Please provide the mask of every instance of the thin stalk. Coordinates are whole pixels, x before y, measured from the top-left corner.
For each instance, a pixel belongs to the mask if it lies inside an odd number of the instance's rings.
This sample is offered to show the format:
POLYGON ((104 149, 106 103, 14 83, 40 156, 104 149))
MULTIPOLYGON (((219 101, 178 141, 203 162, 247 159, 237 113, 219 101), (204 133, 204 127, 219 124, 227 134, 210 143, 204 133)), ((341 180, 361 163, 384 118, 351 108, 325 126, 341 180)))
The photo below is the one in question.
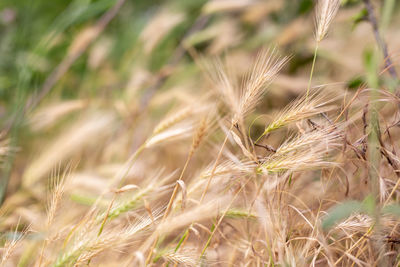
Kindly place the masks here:
POLYGON ((258 137, 254 143, 258 143, 261 138, 267 134, 267 130, 266 130, 262 133, 264 134, 262 134, 258 137))
POLYGON ((368 159, 370 186, 370 190, 376 200, 379 195, 379 171, 378 173, 380 162, 380 149, 378 137, 379 131, 379 122, 378 111, 379 107, 377 103, 379 96, 379 82, 377 74, 378 72, 377 68, 378 62, 376 53, 373 51, 367 55, 366 63, 367 73, 367 82, 371 88, 369 99, 369 120, 370 132, 368 136, 368 153, 369 157, 368 159))
MULTIPOLYGON (((370 189, 374 200, 373 205, 373 214, 376 231, 380 230, 382 226, 380 222, 380 210, 381 206, 378 201, 380 194, 380 177, 379 173, 381 157, 379 138, 380 134, 379 117, 378 111, 379 109, 378 101, 379 97, 379 87, 378 70, 377 68, 378 64, 377 53, 374 51, 369 54, 366 61, 367 75, 367 81, 371 88, 370 97, 369 121, 370 127, 370 132, 368 136, 368 169, 370 189)), ((376 250, 378 258, 378 266, 388 266, 385 257, 380 257, 386 252, 384 243, 379 239, 371 243, 376 250)))
MULTIPOLYGON (((175 186, 172 194, 165 212, 163 218, 164 221, 168 215, 172 207, 173 202, 175 199, 178 191, 179 185, 176 181, 176 184, 175 186)), ((192 153, 187 159, 185 163, 184 167, 178 180, 177 181, 182 181, 183 176, 192 157, 192 153)))
POLYGON ((182 236, 177 245, 174 251, 175 252, 177 252, 180 247, 184 242, 187 238, 189 234, 189 229, 186 229, 183 236, 182 236))
POLYGON ((101 225, 97 236, 100 236, 104 228, 106 222, 109 216, 109 214, 110 212, 116 197, 116 194, 114 194, 113 198, 109 205, 106 213, 101 225))
MULTIPOLYGON (((110 203, 107 209, 106 213, 102 222, 99 229, 97 236, 98 237, 100 236, 104 228, 106 222, 109 216, 109 214, 110 212, 116 197, 116 194, 114 194, 113 198, 110 203)), ((91 261, 91 259, 89 259, 87 263, 87 265, 89 265, 91 261)))
POLYGON ((381 27, 382 31, 385 31, 387 28, 389 24, 392 17, 393 12, 395 8, 395 4, 396 0, 385 0, 383 5, 382 12, 382 18, 381 27))
POLYGON ((46 238, 46 241, 45 239, 41 249, 41 254, 40 252, 38 267, 42 266, 42 260, 44 255, 44 251, 47 246, 48 241, 46 238))
POLYGON ((133 165, 133 164, 141 152, 146 148, 147 142, 147 141, 143 143, 135 152, 128 160, 128 166, 127 168, 121 177, 117 177, 115 178, 119 178, 119 187, 121 187, 127 175, 131 169, 133 165))
POLYGON ((201 259, 204 255, 204 254, 211 242, 212 238, 228 212, 231 206, 239 194, 251 179, 251 176, 239 189, 234 196, 226 209, 219 220, 218 221, 211 233, 201 253, 200 257, 201 259))
MULTIPOLYGON (((222 152, 225 146, 228 139, 228 135, 227 134, 222 144, 216 159, 213 166, 210 176, 208 179, 207 184, 204 190, 200 199, 200 203, 202 202, 207 192, 212 179, 214 177, 217 165, 219 161, 222 154, 222 152)), ((175 252, 177 251, 187 238, 184 236, 188 236, 189 230, 190 227, 188 227, 179 242, 175 250, 175 252)), ((228 132, 229 132, 232 130, 233 126, 233 124, 231 124, 230 128, 228 132)), ((153 251, 149 252, 152 253, 152 252, 153 251)), ((192 222, 192 224, 191 227, 193 224, 192 222)))
POLYGON ((391 199, 394 193, 396 192, 400 185, 400 179, 398 179, 395 185, 386 199, 383 205, 384 206, 386 206, 391 199))
POLYGON ((370 236, 373 230, 375 225, 371 225, 365 234, 358 240, 348 249, 342 255, 333 265, 333 266, 337 266, 340 262, 345 256, 345 255, 349 255, 349 254, 353 249, 357 248, 360 243, 370 236))
POLYGON ((314 51, 314 53, 312 65, 310 73, 310 75, 307 88, 306 96, 306 100, 307 100, 311 86, 311 84, 313 76, 317 54, 319 47, 319 41, 317 41, 316 44, 314 51))
POLYGON ((273 130, 274 129, 272 129, 268 127, 267 127, 262 134, 258 137, 254 143, 257 144, 260 139, 273 130))
MULTIPOLYGON (((164 222, 166 218, 169 214, 172 207, 173 202, 175 199, 178 192, 179 186, 179 185, 178 181, 182 181, 183 176, 193 155, 192 151, 190 151, 188 156, 186 160, 185 164, 177 181, 174 188, 173 192, 171 196, 167 207, 162 219, 162 222, 164 222)), ((159 236, 158 233, 149 251, 148 257, 147 257, 146 261, 146 265, 150 263, 151 259, 152 259, 153 251, 159 239, 159 236)))
MULTIPOLYGON (((142 144, 128 160, 128 166, 124 173, 120 177, 116 176, 114 179, 118 178, 120 180, 119 182, 119 186, 117 187, 121 187, 127 175, 131 169, 134 163, 138 156, 146 147, 147 141, 142 144)), ((115 194, 109 205, 106 212, 104 219, 103 219, 97 236, 100 236, 104 228, 106 222, 109 217, 109 214, 111 210, 113 204, 115 200, 116 195, 115 194)), ((97 202, 100 201, 101 197, 97 200, 97 202)))
MULTIPOLYGON (((319 47, 319 41, 317 41, 315 46, 313 60, 311 69, 308 84, 306 94, 306 101, 308 98, 311 86, 314 70, 319 47)), ((266 134, 270 132, 271 131, 267 128, 256 140, 254 143, 258 143, 260 139, 266 135, 266 134)))
MULTIPOLYGON (((207 192, 211 182, 215 174, 215 173, 217 166, 222 154, 222 152, 227 142, 228 138, 228 134, 227 134, 222 144, 216 159, 213 166, 210 177, 209 177, 205 188, 201 196, 200 200, 200 204, 201 204, 207 192)), ((229 132, 232 130, 233 126, 233 124, 231 124, 230 128, 228 132, 229 132)))
MULTIPOLYGON (((184 233, 182 237, 180 239, 177 245, 174 250, 175 254, 177 252, 182 244, 184 244, 187 239, 189 235, 189 228, 187 228, 184 233)), ((166 267, 170 266, 169 265, 169 263, 167 263, 166 267)), ((178 265, 175 262, 174 267, 178 265)))

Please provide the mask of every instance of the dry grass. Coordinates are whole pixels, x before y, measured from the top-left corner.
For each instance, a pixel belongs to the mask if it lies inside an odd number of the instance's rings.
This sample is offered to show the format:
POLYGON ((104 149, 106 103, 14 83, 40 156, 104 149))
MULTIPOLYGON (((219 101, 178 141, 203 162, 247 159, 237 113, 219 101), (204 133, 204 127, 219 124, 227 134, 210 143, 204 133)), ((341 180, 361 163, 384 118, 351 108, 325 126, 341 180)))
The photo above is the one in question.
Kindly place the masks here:
MULTIPOLYGON (((6 136, 0 135, 0 162, 12 151, 17 151, 16 166, 10 177, 21 180, 18 189, 8 195, 0 211, 3 236, 1 266, 348 266, 399 266, 400 227, 399 220, 400 174, 398 97, 388 91, 387 86, 381 85, 375 99, 370 99, 371 90, 362 85, 358 91, 344 90, 341 85, 324 83, 318 90, 310 88, 317 55, 315 51, 311 73, 307 70, 294 100, 274 104, 278 111, 269 110, 267 102, 275 102, 282 90, 279 84, 280 71, 286 74, 292 56, 278 56, 277 49, 260 48, 218 57, 199 54, 194 45, 186 48, 204 75, 191 74, 183 79, 179 75, 177 88, 148 89, 145 93, 153 93, 146 104, 135 100, 144 77, 128 77, 130 87, 121 98, 94 96, 89 99, 41 104, 29 118, 34 134, 29 157, 20 156, 24 148, 12 148, 6 136), (371 147, 378 150, 376 162, 377 184, 373 184, 371 170, 371 147), (268 122, 257 122, 264 116, 269 116, 268 122), (376 111, 376 122, 369 115, 376 111), (377 133, 376 140, 371 138, 371 133, 377 133)), ((139 36, 145 56, 151 55, 160 41, 185 18, 185 14, 162 8, 139 36)), ((316 8, 316 52, 340 6, 340 0, 320 0, 316 8)), ((270 12, 271 7, 251 1, 237 3, 210 1, 205 7, 206 14, 243 9, 247 12, 270 12)), ((159 82, 171 73, 182 71, 171 63, 153 78, 159 82)), ((207 39, 209 32, 203 30, 199 37, 207 39)), ((135 65, 134 70, 143 68, 135 65)))

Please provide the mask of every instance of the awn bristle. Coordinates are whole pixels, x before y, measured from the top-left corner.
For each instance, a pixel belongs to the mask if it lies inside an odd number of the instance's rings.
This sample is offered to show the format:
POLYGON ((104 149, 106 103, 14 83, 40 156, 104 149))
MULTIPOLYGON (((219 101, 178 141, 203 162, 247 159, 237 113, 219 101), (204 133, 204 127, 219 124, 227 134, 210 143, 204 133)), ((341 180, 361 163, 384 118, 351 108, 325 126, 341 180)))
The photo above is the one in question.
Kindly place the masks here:
POLYGON ((77 234, 78 238, 73 246, 58 258, 53 266, 60 266, 81 264, 89 260, 103 251, 110 249, 115 249, 129 243, 132 239, 132 238, 146 230, 153 222, 161 217, 161 210, 157 210, 150 216, 146 216, 138 219, 136 223, 122 230, 117 231, 115 230, 110 230, 104 233, 100 236, 97 235, 97 228, 89 230, 89 232, 85 231, 77 234))
POLYGON ((199 262, 198 257, 193 257, 193 255, 196 255, 195 251, 189 251, 186 249, 182 252, 168 252, 163 254, 162 256, 166 262, 170 262, 174 264, 181 264, 184 266, 199 266, 199 262))
POLYGON ((318 0, 316 11, 316 38, 317 42, 320 42, 326 35, 328 31, 329 27, 333 20, 340 6, 340 0, 318 0))
POLYGON ((204 59, 201 63, 204 70, 208 77, 215 87, 220 95, 222 100, 228 108, 229 108, 230 112, 234 112, 237 108, 239 104, 239 101, 234 80, 235 77, 229 76, 226 70, 226 66, 222 63, 220 59, 216 58, 209 62, 204 59))
POLYGON ((273 80, 273 79, 282 68, 286 64, 289 59, 287 56, 282 58, 278 56, 274 50, 268 50, 263 50, 257 55, 256 60, 253 66, 250 70, 248 74, 241 87, 239 101, 239 105, 236 110, 233 119, 234 123, 235 123, 252 111, 261 100, 268 86, 273 80))
POLYGON ((194 114, 194 110, 192 106, 188 106, 165 118, 155 127, 153 131, 153 135, 156 135, 175 125, 194 114))
POLYGON ((16 228, 16 229, 11 240, 7 240, 3 246, 2 251, 3 249, 2 254, 3 254, 1 259, 0 266, 6 266, 6 263, 13 253, 17 247, 25 238, 27 234, 30 230, 30 227, 25 227, 23 231, 18 231, 19 223, 19 221, 16 228))
POLYGON ((199 146, 206 134, 209 127, 210 126, 208 117, 204 117, 201 121, 193 137, 192 144, 190 150, 189 155, 192 155, 194 152, 199 146))
POLYGON ((333 166, 336 164, 326 158, 327 154, 339 145, 339 140, 341 136, 338 131, 332 130, 315 131, 292 139, 281 145, 273 155, 267 157, 261 165, 258 170, 264 172, 280 172, 290 170, 295 171, 317 169, 333 166))
POLYGON ((199 103, 196 105, 192 105, 185 107, 162 120, 155 128, 151 136, 145 143, 145 147, 149 147, 164 141, 180 138, 186 137, 190 134, 194 127, 193 117, 194 117, 207 110, 212 109, 211 105, 204 103, 199 103))
POLYGON ((329 103, 333 102, 335 98, 330 98, 326 93, 322 94, 321 91, 315 91, 313 94, 308 96, 304 95, 295 100, 291 103, 284 109, 275 116, 273 121, 267 125, 263 135, 283 127, 291 123, 298 121, 332 110, 332 106, 328 106, 329 103))
MULTIPOLYGON (((119 216, 140 206, 141 202, 142 202, 144 197, 146 197, 152 193, 156 192, 162 188, 175 174, 174 172, 161 179, 161 173, 156 174, 151 180, 150 178, 150 183, 143 187, 138 189, 129 200, 122 201, 115 204, 111 209, 108 214, 108 218, 113 219, 119 216)), ((105 214, 103 214, 97 218, 97 221, 103 221, 105 214)))
POLYGON ((194 126, 192 122, 188 121, 187 122, 183 122, 179 124, 175 125, 175 127, 164 129, 159 133, 153 136, 145 142, 145 147, 148 148, 162 142, 170 141, 183 138, 190 136, 194 126))
POLYGON ((50 197, 47 209, 47 223, 46 227, 50 227, 53 222, 54 219, 58 208, 59 207, 59 203, 64 193, 65 189, 65 181, 66 177, 70 174, 70 167, 68 164, 68 167, 64 170, 62 174, 60 174, 60 170, 58 169, 55 174, 50 179, 52 190, 51 197, 50 197))
POLYGON ((295 152, 303 149, 305 150, 310 149, 314 146, 320 144, 324 144, 327 146, 337 145, 340 137, 340 133, 334 128, 329 127, 322 130, 315 130, 305 134, 301 134, 296 136, 297 137, 290 138, 281 145, 276 149, 276 153, 281 155, 295 152))
MULTIPOLYGON (((255 166, 254 163, 248 162, 239 162, 225 161, 217 166, 215 170, 214 175, 216 177, 226 175, 230 175, 228 176, 235 175, 246 174, 251 173, 252 168, 255 166)), ((203 172, 202 171, 201 178, 207 178, 211 175, 212 167, 210 164, 203 172)))
POLYGON ((243 119, 246 115, 252 111, 261 100, 268 86, 276 75, 288 61, 290 57, 279 57, 275 51, 276 50, 264 49, 257 54, 254 64, 249 70, 243 82, 239 85, 235 79, 238 77, 233 77, 226 72, 226 68, 220 60, 215 60, 211 63, 204 63, 204 68, 220 94, 222 100, 230 110, 232 117, 232 123, 234 124, 243 119))

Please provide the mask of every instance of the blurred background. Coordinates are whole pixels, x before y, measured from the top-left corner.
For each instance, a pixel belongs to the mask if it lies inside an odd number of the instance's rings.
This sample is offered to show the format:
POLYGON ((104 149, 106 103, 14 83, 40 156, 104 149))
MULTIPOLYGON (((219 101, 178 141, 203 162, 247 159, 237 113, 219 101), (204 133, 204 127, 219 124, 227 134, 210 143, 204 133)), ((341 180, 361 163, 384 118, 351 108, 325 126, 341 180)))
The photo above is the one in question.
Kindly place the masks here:
MULTIPOLYGON (((2 224, 3 229, 15 224, 18 218, 27 218, 34 224, 41 221, 34 212, 44 208, 36 203, 43 201, 47 178, 53 169, 73 159, 80 163, 71 186, 75 189, 69 192, 70 205, 90 205, 130 155, 140 146, 156 124, 170 111, 185 104, 194 103, 209 92, 211 88, 196 60, 201 56, 207 58, 223 56, 239 73, 244 72, 257 52, 264 47, 275 47, 280 54, 291 56, 291 60, 276 78, 258 110, 248 118, 251 122, 259 115, 282 107, 306 90, 315 46, 314 29, 314 1, 310 0, 111 0, 37 0, 33 1, 13 0, 1 0, 0 5, 0 118, 3 147, 9 149, 2 158, 0 196, 9 210, 18 207, 2 224)), ((340 10, 331 27, 328 36, 321 42, 312 85, 326 85, 344 93, 354 91, 366 81, 365 73, 369 55, 377 46, 371 24, 365 20, 366 11, 362 0, 343 0, 340 10)), ((372 1, 380 24, 380 29, 393 61, 398 62, 400 47, 400 2, 393 1, 372 1)), ((145 161, 138 160, 136 168, 129 179, 140 180, 147 174, 149 166, 155 169, 161 158, 166 172, 180 168, 186 156, 187 146, 161 147, 146 152, 145 161)), ((254 135, 263 131, 266 119, 255 120, 254 135)), ((209 164, 208 159, 199 157, 200 163, 209 164)))

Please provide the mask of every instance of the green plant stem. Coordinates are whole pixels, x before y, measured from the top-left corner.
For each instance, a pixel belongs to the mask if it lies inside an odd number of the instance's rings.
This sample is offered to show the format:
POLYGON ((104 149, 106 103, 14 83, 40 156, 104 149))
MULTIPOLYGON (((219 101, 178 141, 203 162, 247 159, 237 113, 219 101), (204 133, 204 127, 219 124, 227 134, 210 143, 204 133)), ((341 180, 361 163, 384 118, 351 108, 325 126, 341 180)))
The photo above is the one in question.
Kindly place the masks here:
MULTIPOLYGON (((313 75, 315 67, 316 60, 318 52, 319 46, 320 41, 317 41, 316 44, 314 51, 313 59, 308 84, 306 94, 306 101, 308 98, 311 86, 313 75)), ((258 143, 261 138, 271 131, 267 127, 264 132, 256 139, 255 143, 258 143)))
POLYGON ((218 221, 211 233, 201 253, 200 258, 201 259, 204 255, 207 249, 211 242, 212 238, 214 235, 219 226, 222 222, 229 210, 232 205, 236 199, 239 194, 251 179, 253 177, 250 177, 239 189, 234 196, 226 209, 219 220, 218 221))
POLYGON ((266 130, 262 133, 264 134, 262 134, 258 137, 254 143, 258 143, 260 139, 268 133, 268 131, 266 130))
POLYGON ((393 12, 393 11, 395 8, 395 1, 397 0, 385 0, 383 5, 382 12, 382 18, 381 27, 382 31, 385 31, 387 28, 390 22, 393 12))
POLYGON ((114 194, 112 201, 110 203, 108 208, 101 225, 97 236, 99 237, 101 234, 104 228, 106 222, 109 217, 109 216, 111 209, 116 197, 116 194, 114 194))
POLYGON ((183 235, 179 241, 175 249, 174 248, 174 252, 177 252, 180 247, 181 246, 188 235, 189 233, 189 229, 190 228, 186 229, 183 235))
MULTIPOLYGON (((188 236, 189 232, 189 228, 187 228, 184 233, 182 237, 180 239, 177 245, 174 250, 175 254, 177 252, 180 247, 186 239, 188 236)), ((169 267, 169 263, 170 265, 169 261, 166 266, 167 267, 169 267)))
MULTIPOLYGON (((375 220, 375 226, 377 233, 382 227, 380 222, 381 218, 381 205, 379 204, 380 190, 380 175, 379 173, 381 157, 381 146, 379 142, 380 134, 379 116, 378 112, 380 108, 378 100, 379 100, 379 88, 378 65, 377 51, 372 51, 366 59, 367 77, 367 81, 371 88, 369 103, 369 126, 370 128, 368 136, 368 168, 370 191, 373 197, 372 208, 372 215, 375 220)), ((385 244, 379 239, 372 242, 374 249, 375 247, 378 258, 378 266, 388 266, 386 257, 381 257, 385 252, 385 244)))
POLYGON ((369 120, 370 132, 368 136, 368 158, 370 186, 371 192, 376 200, 379 196, 379 176, 380 154, 380 147, 378 138, 379 130, 379 122, 378 111, 379 107, 377 101, 379 97, 379 80, 377 75, 378 71, 377 67, 378 65, 377 53, 375 51, 371 51, 366 57, 367 79, 368 84, 371 88, 369 99, 369 120))
POLYGON ((308 83, 306 94, 306 100, 307 100, 311 86, 311 84, 313 76, 315 65, 316 60, 319 47, 319 41, 317 41, 316 44, 314 52, 313 60, 308 83))

